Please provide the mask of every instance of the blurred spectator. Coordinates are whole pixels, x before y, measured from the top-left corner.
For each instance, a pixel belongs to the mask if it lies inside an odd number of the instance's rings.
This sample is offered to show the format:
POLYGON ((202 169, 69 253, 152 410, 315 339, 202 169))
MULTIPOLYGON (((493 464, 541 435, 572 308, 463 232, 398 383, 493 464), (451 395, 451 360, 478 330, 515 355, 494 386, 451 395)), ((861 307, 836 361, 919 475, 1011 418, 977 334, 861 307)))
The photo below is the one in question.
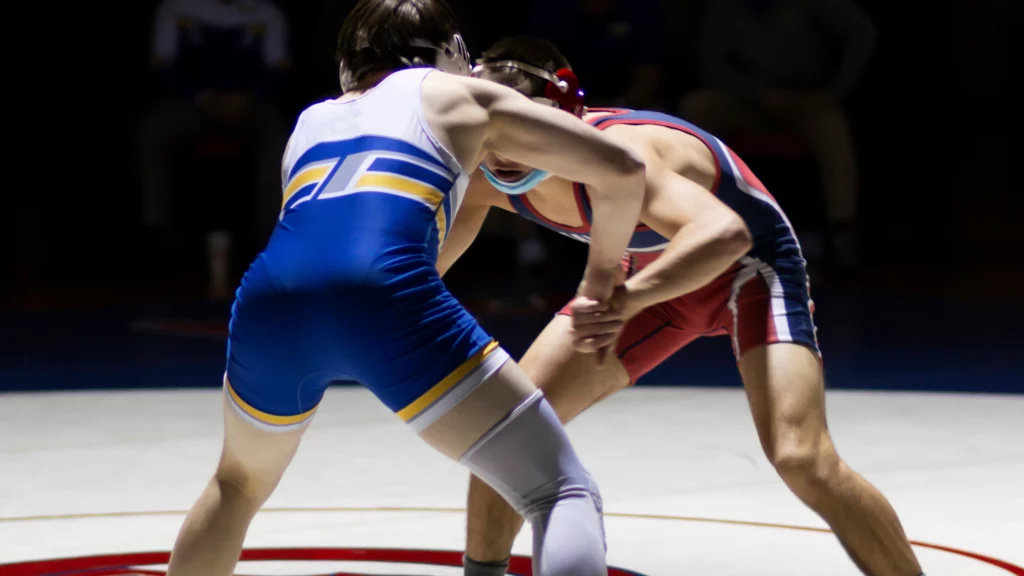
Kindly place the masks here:
POLYGON ((527 34, 545 38, 554 43, 566 56, 580 80, 589 106, 621 106, 635 108, 657 108, 661 90, 662 19, 659 0, 534 0, 527 25, 527 34))
POLYGON ((819 167, 836 258, 844 269, 853 265, 857 241, 858 176, 852 134, 840 102, 852 91, 867 63, 874 40, 874 29, 866 14, 851 0, 710 0, 700 50, 700 61, 707 88, 686 97, 682 104, 682 116, 725 138, 738 133, 783 132, 798 136, 808 145, 819 167))
MULTIPOLYGON (((287 139, 287 128, 273 103, 288 67, 287 25, 280 10, 268 0, 163 0, 154 17, 152 46, 153 68, 165 91, 165 96, 142 122, 139 145, 145 227, 165 234, 172 226, 175 160, 182 150, 189 150, 210 135, 221 136, 238 143, 252 160, 254 188, 250 188, 240 179, 239 186, 246 186, 243 197, 251 200, 251 205, 233 206, 232 211, 252 212, 255 221, 250 223, 257 234, 265 237, 274 226, 280 201, 280 169, 282 153, 287 139)), ((224 246, 223 237, 214 242, 219 252, 224 246)), ((211 260, 223 261, 222 254, 216 257, 211 260)))

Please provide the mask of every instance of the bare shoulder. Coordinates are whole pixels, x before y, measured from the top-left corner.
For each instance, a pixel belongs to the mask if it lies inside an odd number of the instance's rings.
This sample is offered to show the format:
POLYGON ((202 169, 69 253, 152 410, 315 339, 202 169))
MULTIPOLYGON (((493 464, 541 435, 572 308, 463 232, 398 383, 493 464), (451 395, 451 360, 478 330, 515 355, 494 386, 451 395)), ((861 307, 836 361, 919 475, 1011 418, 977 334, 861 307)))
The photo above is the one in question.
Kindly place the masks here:
POLYGON ((717 164, 713 153, 700 139, 680 130, 656 125, 616 125, 609 127, 604 131, 617 140, 633 147, 642 154, 649 167, 657 167, 674 172, 709 187, 714 180, 717 173, 717 164))
POLYGON ((422 91, 425 103, 442 110, 446 110, 456 107, 465 107, 478 108, 482 113, 494 103, 509 98, 524 99, 518 92, 494 82, 437 71, 426 76, 423 82, 422 91))
POLYGON ((469 172, 475 169, 481 159, 481 152, 486 138, 489 119, 488 111, 481 106, 475 93, 478 89, 474 85, 473 79, 438 71, 426 75, 421 85, 421 103, 424 119, 432 132, 442 145, 452 153, 464 169, 469 172))
POLYGON ((467 78, 440 71, 436 71, 426 75, 421 86, 421 93, 424 111, 430 115, 441 116, 455 113, 460 114, 470 113, 479 108, 472 83, 466 82, 467 78))

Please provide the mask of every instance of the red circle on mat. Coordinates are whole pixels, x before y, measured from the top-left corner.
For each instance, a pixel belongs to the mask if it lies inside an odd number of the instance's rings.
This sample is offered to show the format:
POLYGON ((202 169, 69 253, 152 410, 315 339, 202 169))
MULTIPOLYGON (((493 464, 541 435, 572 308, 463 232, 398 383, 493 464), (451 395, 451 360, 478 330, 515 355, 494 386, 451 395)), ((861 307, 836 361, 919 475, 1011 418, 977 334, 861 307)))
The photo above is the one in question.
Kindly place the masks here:
MULTIPOLYGON (((462 567, 462 553, 454 551, 364 548, 273 548, 269 549, 247 549, 242 552, 241 561, 324 561, 381 562, 456 567, 462 567)), ((139 553, 102 555, 27 562, 3 565, 5 576, 63 576, 86 573, 90 576, 119 576, 124 575, 163 576, 167 573, 162 570, 135 569, 134 566, 168 564, 170 552, 139 553)), ((510 576, 532 576, 531 558, 522 556, 512 556, 509 571, 510 576)), ((619 568, 609 567, 608 576, 645 576, 639 573, 619 568)), ((364 574, 344 572, 332 572, 332 576, 370 576, 364 574)))

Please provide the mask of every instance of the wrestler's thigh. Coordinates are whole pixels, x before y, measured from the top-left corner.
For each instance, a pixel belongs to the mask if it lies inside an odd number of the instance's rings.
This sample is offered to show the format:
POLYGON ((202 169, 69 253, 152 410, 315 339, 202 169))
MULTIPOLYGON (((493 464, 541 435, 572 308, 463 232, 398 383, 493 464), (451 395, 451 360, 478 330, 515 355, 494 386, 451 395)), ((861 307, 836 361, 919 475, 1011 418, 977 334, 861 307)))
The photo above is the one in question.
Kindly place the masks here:
POLYGON ((561 314, 555 316, 533 343, 518 364, 536 385, 541 388, 562 422, 567 422, 603 398, 631 384, 626 369, 618 358, 609 355, 603 367, 597 367, 596 355, 576 352, 572 347, 571 332, 571 317, 561 314))

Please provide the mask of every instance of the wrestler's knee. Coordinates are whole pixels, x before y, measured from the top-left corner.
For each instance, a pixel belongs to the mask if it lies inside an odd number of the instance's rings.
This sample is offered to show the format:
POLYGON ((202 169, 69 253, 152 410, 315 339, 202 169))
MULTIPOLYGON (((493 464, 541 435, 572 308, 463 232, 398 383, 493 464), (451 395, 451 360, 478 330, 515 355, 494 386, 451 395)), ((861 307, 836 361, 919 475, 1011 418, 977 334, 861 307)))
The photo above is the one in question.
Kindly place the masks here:
POLYGON ((557 415, 539 392, 514 411, 513 415, 473 446, 461 459, 475 475, 489 484, 521 515, 532 522, 534 518, 541 516, 562 499, 589 498, 600 511, 602 506, 600 494, 597 484, 579 460, 558 420, 557 415), (531 446, 530 452, 524 452, 521 446, 531 446))
POLYGON ((826 498, 841 475, 842 463, 826 431, 822 430, 777 430, 774 441, 768 448, 767 456, 779 475, 795 494, 813 505, 814 501, 826 498))
POLYGON ((250 509, 253 513, 268 499, 276 486, 276 478, 257 469, 228 455, 224 455, 210 482, 216 489, 216 494, 221 500, 230 502, 236 507, 242 507, 250 509))

